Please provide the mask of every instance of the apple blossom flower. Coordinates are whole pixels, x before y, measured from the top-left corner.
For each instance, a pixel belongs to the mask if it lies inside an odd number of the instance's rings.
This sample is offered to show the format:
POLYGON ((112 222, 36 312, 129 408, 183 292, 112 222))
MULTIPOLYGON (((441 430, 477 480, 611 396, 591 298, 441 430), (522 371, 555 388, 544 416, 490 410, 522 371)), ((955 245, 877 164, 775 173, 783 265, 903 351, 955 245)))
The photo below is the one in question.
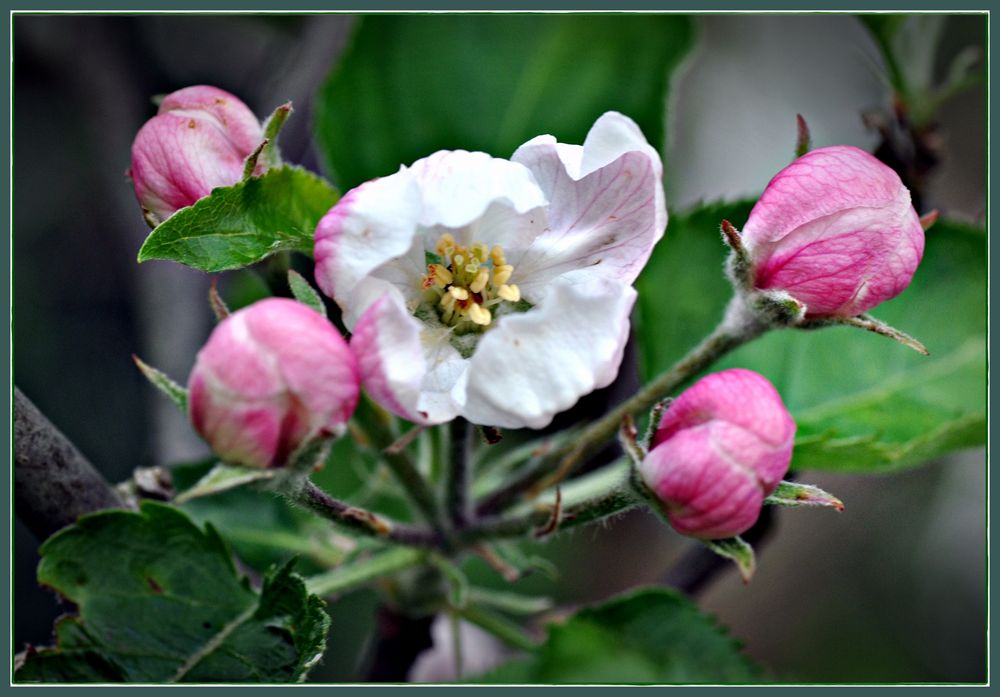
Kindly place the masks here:
POLYGON ((539 136, 522 145, 508 161, 481 152, 441 151, 348 192, 317 226, 315 250, 317 284, 342 307, 367 392, 390 411, 418 423, 440 423, 461 416, 482 425, 541 428, 587 393, 612 382, 620 365, 636 293, 631 286, 666 227, 661 161, 632 120, 611 111, 598 118, 582 146, 557 143, 553 136, 539 136))
POLYGON ((345 340, 323 316, 297 301, 271 297, 231 314, 216 327, 205 346, 201 349, 189 379, 189 413, 193 425, 225 462, 254 467, 284 466, 290 455, 301 445, 317 437, 341 434, 356 405, 360 389, 356 361, 345 340))
POLYGON ((651 450, 638 467, 644 483, 659 501, 672 526, 680 533, 702 539, 718 539, 736 536, 752 526, 759 516, 764 499, 774 491, 788 470, 792 452, 795 424, 774 387, 761 375, 745 369, 730 369, 706 376, 684 391, 667 409, 655 434, 651 450))
POLYGON ((868 153, 852 146, 834 146, 814 150, 800 157, 773 178, 751 212, 742 232, 742 241, 752 260, 754 286, 759 289, 784 291, 806 306, 806 318, 855 316, 901 293, 909 284, 924 251, 924 233, 907 190, 896 173, 868 153))
MULTIPOLYGON (((262 125, 248 107, 232 94, 212 86, 192 86, 174 92, 166 96, 160 104, 157 115, 145 123, 136 136, 132 146, 132 159, 129 174, 133 181, 136 196, 143 208, 154 222, 162 222, 177 210, 191 205, 218 187, 233 185, 241 179, 246 158, 264 141, 262 125)), ((261 160, 255 173, 260 174, 266 166, 261 160)))

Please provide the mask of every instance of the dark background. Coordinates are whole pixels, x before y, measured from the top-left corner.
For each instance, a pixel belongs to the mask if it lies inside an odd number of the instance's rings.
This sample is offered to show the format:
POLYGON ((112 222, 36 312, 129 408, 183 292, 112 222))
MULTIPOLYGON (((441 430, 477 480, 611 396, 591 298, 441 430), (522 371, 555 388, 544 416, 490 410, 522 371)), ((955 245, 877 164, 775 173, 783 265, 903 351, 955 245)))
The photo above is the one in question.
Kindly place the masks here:
MULTIPOLYGON (((281 136, 285 159, 318 168, 310 137, 310 101, 345 42, 353 17, 331 15, 310 17, 194 16, 16 16, 14 23, 14 382, 115 482, 127 478, 134 468, 198 457, 206 450, 179 415, 144 382, 130 361, 134 352, 182 382, 212 324, 205 298, 206 276, 168 263, 136 264, 135 255, 147 231, 125 176, 133 134, 156 111, 149 97, 195 83, 215 84, 240 96, 260 116, 291 98, 297 111, 281 136)), ((979 681, 985 677, 985 472, 983 452, 974 450, 904 473, 872 477, 817 475, 808 479, 851 501, 850 512, 835 519, 812 511, 781 517, 750 588, 725 573, 699 600, 746 643, 751 655, 780 675, 806 681, 979 681)), ((843 142, 871 148, 876 138, 860 124, 859 111, 885 101, 885 89, 871 68, 875 48, 854 18, 843 15, 706 17, 698 18, 702 41, 674 86, 674 120, 666 159, 672 182, 668 205, 757 193, 788 157, 789 130, 781 119, 806 105, 824 115, 813 123, 817 144, 843 142), (737 104, 742 128, 725 128, 726 108, 737 104), (747 74, 749 64, 768 74, 763 91, 747 74), (817 84, 812 72, 818 64, 839 77, 817 84)), ((659 581, 685 548, 683 542, 646 514, 635 514, 602 529, 579 531, 546 547, 561 563, 566 598, 597 599, 637 583, 659 581)), ((984 214, 985 88, 953 98, 942 111, 947 156, 928 190, 932 204, 952 215, 977 221, 984 214)), ((18 522, 15 529, 14 623, 15 651, 26 643, 48 643, 57 604, 33 583, 38 541, 18 522)), ((982 40, 982 17, 952 18, 945 40, 951 48, 982 40)), ((371 598, 360 595, 336 610, 335 617, 360 630, 371 617, 371 598)), ((313 677, 330 680, 353 679, 352 658, 329 658, 313 677)))

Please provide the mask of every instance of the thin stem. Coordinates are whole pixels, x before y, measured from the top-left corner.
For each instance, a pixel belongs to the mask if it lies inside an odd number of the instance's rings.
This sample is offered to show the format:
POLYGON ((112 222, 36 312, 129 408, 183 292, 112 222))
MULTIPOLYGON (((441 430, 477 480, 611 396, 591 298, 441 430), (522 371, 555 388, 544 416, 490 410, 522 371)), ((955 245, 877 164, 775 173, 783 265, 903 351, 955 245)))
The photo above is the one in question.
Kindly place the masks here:
POLYGON ((341 594, 358 587, 374 579, 392 574, 420 563, 425 559, 425 554, 417 549, 399 547, 391 549, 358 562, 348 563, 326 572, 307 579, 306 584, 309 592, 321 596, 328 596, 334 594, 341 594))
POLYGON ((538 647, 538 642, 521 629, 518 625, 503 617, 479 607, 468 606, 457 611, 464 620, 476 625, 495 636, 514 648, 529 651, 535 651, 538 647))
POLYGON ((446 480, 446 502, 451 521, 456 529, 460 529, 466 526, 473 514, 470 497, 470 489, 469 456, 472 445, 473 430, 465 419, 459 417, 452 422, 451 427, 452 444, 451 451, 450 466, 446 480))
POLYGON ((481 514, 497 513, 510 506, 522 494, 530 490, 535 494, 561 481, 573 471, 585 455, 615 436, 625 416, 648 410, 683 384, 730 351, 758 337, 766 330, 765 326, 755 319, 739 297, 734 297, 726 311, 723 320, 711 334, 670 369, 659 375, 630 398, 584 429, 577 437, 539 458, 511 483, 490 495, 477 508, 481 514))
POLYGON ((423 516, 442 536, 446 536, 447 530, 443 523, 438 501, 428 481, 421 473, 406 450, 397 450, 392 447, 396 440, 380 408, 363 399, 359 405, 359 414, 367 411, 370 418, 356 419, 352 422, 355 430, 359 432, 364 442, 379 452, 380 457, 403 486, 411 500, 423 516))
MULTIPOLYGON (((641 501, 632 490, 626 479, 617 486, 593 497, 564 507, 555 529, 559 530, 579 526, 621 513, 640 505, 641 501)), ((522 536, 528 534, 550 522, 552 511, 548 505, 535 508, 529 512, 508 517, 497 517, 481 519, 458 533, 460 541, 467 545, 483 541, 522 536)))
POLYGON ((367 510, 352 506, 331 496, 311 482, 307 480, 304 485, 290 496, 293 501, 342 526, 367 536, 388 540, 404 545, 416 547, 437 549, 442 546, 443 540, 435 530, 397 522, 375 514, 367 510))

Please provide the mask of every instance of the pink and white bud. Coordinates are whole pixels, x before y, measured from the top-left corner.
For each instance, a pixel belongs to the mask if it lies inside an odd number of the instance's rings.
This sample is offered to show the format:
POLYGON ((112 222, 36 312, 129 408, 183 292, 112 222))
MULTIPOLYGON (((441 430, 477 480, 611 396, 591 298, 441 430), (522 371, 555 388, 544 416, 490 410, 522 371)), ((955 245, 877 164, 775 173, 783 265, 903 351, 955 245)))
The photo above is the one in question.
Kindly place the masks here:
POLYGON ((752 258, 754 286, 759 289, 784 291, 806 306, 806 318, 856 316, 897 295, 908 286, 924 251, 924 235, 920 220, 912 206, 909 193, 896 173, 871 155, 852 146, 832 146, 808 152, 781 171, 771 181, 754 207, 742 232, 742 241, 752 258))
POLYGON ((189 380, 189 414, 194 427, 212 447, 215 453, 227 463, 263 468, 284 465, 299 446, 317 437, 339 435, 356 407, 359 394, 359 376, 355 357, 342 337, 324 317, 297 301, 271 297, 234 313, 218 325, 198 355, 189 380))
POLYGON ((673 401, 662 418, 650 451, 638 468, 645 484, 658 499, 672 526, 680 533, 702 539, 721 539, 735 536, 747 530, 758 518, 765 498, 773 492, 789 469, 796 426, 775 388, 761 375, 745 369, 731 369, 705 376, 673 401))
MULTIPOLYGON (((157 114, 140 129, 132 145, 132 159, 129 174, 133 181, 136 196, 143 208, 157 221, 165 220, 177 210, 191 205, 218 187, 232 185, 241 180, 246 159, 264 140, 262 125, 248 107, 232 94, 211 86, 191 86, 167 95, 161 103, 157 114)), ((263 171, 264 165, 261 161, 257 173, 263 171)))

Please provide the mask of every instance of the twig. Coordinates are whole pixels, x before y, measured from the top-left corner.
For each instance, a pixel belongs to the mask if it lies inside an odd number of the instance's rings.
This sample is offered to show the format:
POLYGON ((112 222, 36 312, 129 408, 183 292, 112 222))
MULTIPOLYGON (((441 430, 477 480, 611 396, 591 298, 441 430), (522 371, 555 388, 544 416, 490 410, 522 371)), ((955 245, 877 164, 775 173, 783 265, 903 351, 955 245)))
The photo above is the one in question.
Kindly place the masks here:
POLYGON ((15 464, 14 471, 15 513, 39 539, 45 539, 59 529, 76 521, 80 515, 104 509, 125 507, 123 502, 93 466, 77 449, 37 408, 16 386, 13 403, 15 464))
POLYGON ((432 529, 396 522, 363 509, 352 506, 331 496, 307 480, 302 488, 292 497, 293 501, 340 525, 365 535, 393 541, 408 546, 437 549, 442 546, 443 541, 440 535, 432 529))

